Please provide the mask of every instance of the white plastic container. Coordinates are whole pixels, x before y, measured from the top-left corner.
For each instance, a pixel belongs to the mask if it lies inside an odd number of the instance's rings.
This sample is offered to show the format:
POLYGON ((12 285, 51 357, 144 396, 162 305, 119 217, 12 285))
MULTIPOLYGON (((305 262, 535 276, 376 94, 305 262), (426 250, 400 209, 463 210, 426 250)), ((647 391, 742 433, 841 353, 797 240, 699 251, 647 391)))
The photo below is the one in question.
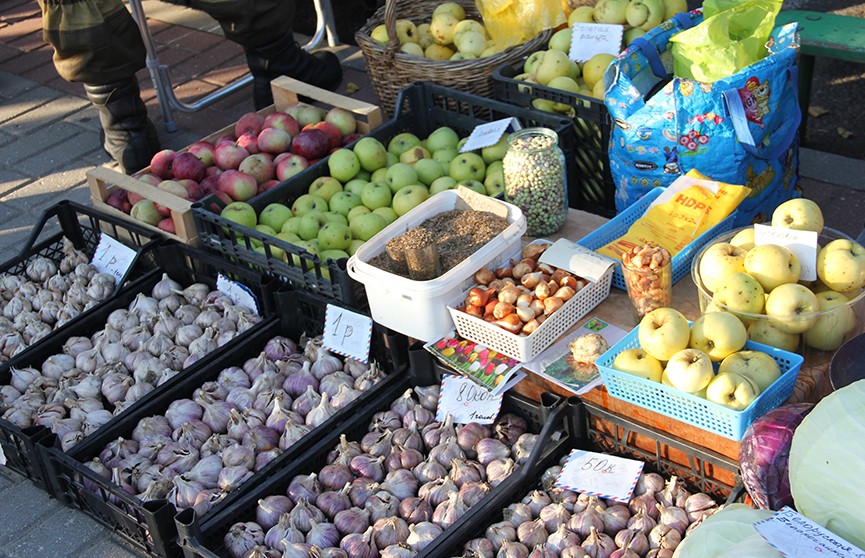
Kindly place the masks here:
POLYGON ((519 250, 521 239, 526 230, 526 222, 521 210, 514 205, 479 194, 471 190, 461 187, 454 190, 446 190, 433 196, 398 219, 362 245, 348 261, 347 270, 350 276, 365 286, 371 314, 374 321, 397 332, 422 341, 431 341, 442 337, 455 328, 447 307, 473 284, 473 276, 478 269, 501 260, 502 256, 519 250), (416 281, 393 274, 369 264, 370 260, 384 251, 387 241, 416 227, 429 218, 452 209, 467 209, 490 211, 507 218, 509 226, 492 240, 452 269, 437 278, 427 281, 416 281))

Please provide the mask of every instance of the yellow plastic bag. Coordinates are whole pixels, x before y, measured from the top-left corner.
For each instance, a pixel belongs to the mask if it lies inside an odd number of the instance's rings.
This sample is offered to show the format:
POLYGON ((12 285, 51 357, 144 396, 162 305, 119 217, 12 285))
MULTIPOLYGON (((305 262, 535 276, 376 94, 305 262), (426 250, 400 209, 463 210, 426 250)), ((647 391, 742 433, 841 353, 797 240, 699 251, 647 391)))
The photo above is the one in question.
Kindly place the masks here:
POLYGON ((742 2, 734 0, 707 0, 704 4, 704 21, 692 28, 681 32, 671 37, 675 76, 710 83, 730 76, 765 57, 768 53, 765 45, 774 27, 774 22, 782 4, 782 0, 753 0, 742 2))
MULTIPOLYGON (((695 239, 727 217, 752 190, 748 187, 718 182, 714 182, 717 186, 717 194, 700 184, 694 184, 673 195, 672 199, 652 206, 631 226, 626 234, 596 251, 621 261, 621 255, 632 247, 648 243, 654 243, 665 247, 673 257, 695 239)), ((691 170, 684 176, 695 179, 710 181, 712 180, 696 170, 691 170)))
POLYGON ((523 43, 533 38, 546 29, 557 27, 567 21, 560 0, 476 0, 476 5, 482 17, 484 25, 496 47, 500 50, 523 43))

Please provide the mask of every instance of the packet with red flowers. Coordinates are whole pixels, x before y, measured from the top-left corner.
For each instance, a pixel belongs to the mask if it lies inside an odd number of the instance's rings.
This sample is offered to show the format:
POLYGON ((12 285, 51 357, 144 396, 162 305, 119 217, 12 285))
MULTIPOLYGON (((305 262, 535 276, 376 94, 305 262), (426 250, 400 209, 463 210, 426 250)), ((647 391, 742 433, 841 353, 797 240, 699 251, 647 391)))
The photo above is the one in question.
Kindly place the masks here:
POLYGON ((456 372, 470 378, 484 388, 494 392, 499 392, 497 388, 504 387, 510 379, 522 365, 519 361, 484 346, 468 340, 446 336, 438 340, 425 344, 424 348, 456 372))

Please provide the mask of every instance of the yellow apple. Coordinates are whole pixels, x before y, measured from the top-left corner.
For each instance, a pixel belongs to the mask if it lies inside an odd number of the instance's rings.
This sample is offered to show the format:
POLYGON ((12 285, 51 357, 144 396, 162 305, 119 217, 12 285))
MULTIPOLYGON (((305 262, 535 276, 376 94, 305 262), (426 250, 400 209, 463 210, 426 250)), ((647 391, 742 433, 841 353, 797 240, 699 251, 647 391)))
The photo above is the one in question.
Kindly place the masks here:
POLYGON ((754 381, 743 375, 735 373, 727 373, 715 376, 706 389, 706 398, 710 401, 729 408, 740 411, 746 409, 756 399, 760 392, 758 387, 754 381))
POLYGON ((386 45, 389 40, 386 27, 384 24, 380 24, 373 29, 370 34, 370 38, 382 45, 386 45))
POLYGON ((818 204, 810 199, 802 198, 795 198, 784 202, 777 206, 773 212, 771 222, 771 226, 798 230, 813 231, 821 233, 824 227, 824 218, 821 210, 818 204))
POLYGON ((765 298, 763 288, 757 280, 747 273, 743 272, 737 272, 729 275, 713 294, 713 301, 735 314, 741 312, 759 314, 763 312, 765 298))
POLYGON ((821 350, 835 350, 839 348, 856 325, 857 321, 855 313, 849 304, 849 299, 837 291, 828 290, 816 294, 820 307, 821 313, 813 327, 804 332, 803 339, 806 345, 821 350))
POLYGON ((638 338, 640 346, 649 354, 660 361, 667 361, 672 355, 681 350, 687 348, 690 337, 690 325, 684 315, 674 308, 662 307, 651 311, 642 318, 638 327, 638 338))
POLYGON ((751 322, 748 327, 748 338, 753 341, 788 351, 795 352, 799 345, 799 335, 790 333, 784 332, 774 327, 768 319, 758 319, 751 322))
POLYGON ((621 352, 617 355, 612 364, 613 368, 620 371, 629 373, 653 381, 660 382, 663 371, 663 367, 660 361, 650 355, 643 348, 632 348, 621 352))
POLYGON ((417 43, 411 42, 401 44, 400 51, 406 54, 423 57, 424 55, 424 49, 417 43))
POLYGON ((615 57, 610 54, 602 53, 595 55, 583 64, 582 69, 582 75, 587 87, 592 90, 598 81, 601 81, 606 70, 615 57))
POLYGON ((479 33, 484 37, 485 41, 488 37, 485 27, 479 21, 471 19, 465 19, 458 22, 454 28, 454 39, 463 32, 468 31, 474 31, 479 33))
POLYGON ((838 239, 830 242, 819 251, 817 257, 817 273, 820 280, 831 289, 840 292, 859 291, 865 284, 865 249, 855 241, 846 239, 838 239))
POLYGON ((710 246, 703 252, 698 265, 700 279, 709 292, 715 292, 727 276, 737 272, 745 272, 745 258, 747 251, 725 242, 720 242, 710 246))
POLYGON ((817 320, 815 313, 820 310, 820 303, 815 294, 806 287, 797 283, 784 283, 771 291, 765 303, 765 310, 773 326, 782 331, 795 334, 802 333, 814 326, 817 320))
POLYGON ((417 42, 424 50, 430 45, 434 43, 433 37, 430 30, 430 23, 423 23, 418 25, 417 26, 417 42))
POLYGON ((486 40, 482 33, 472 30, 466 30, 461 33, 454 36, 454 46, 456 46, 459 52, 473 55, 477 58, 486 48, 486 40))
POLYGON ((733 236, 729 243, 746 251, 754 247, 754 227, 749 227, 741 230, 733 236))
POLYGON ((453 43, 454 30, 457 24, 460 20, 450 13, 445 12, 433 16, 430 25, 430 31, 435 42, 440 45, 448 45, 453 43))
POLYGON ((397 19, 396 24, 396 31, 400 44, 413 43, 417 43, 417 30, 415 25, 412 21, 405 19, 397 19))
POLYGON ((719 362, 729 355, 743 348, 747 340, 747 331, 739 318, 728 312, 712 312, 701 316, 693 322, 690 334, 689 347, 698 349, 706 353, 713 362, 719 362))
POLYGON ((696 393, 707 387, 714 377, 714 370, 710 358, 702 351, 691 348, 687 348, 674 353, 670 358, 664 370, 670 384, 677 389, 689 393, 696 393))
POLYGON ((431 17, 444 13, 450 14, 459 21, 463 20, 466 16, 464 8, 459 4, 455 2, 445 2, 436 6, 431 17))
POLYGON ((574 23, 593 23, 594 21, 593 15, 594 7, 586 5, 576 7, 570 14, 568 17, 568 27, 572 28, 574 23))
POLYGON ((748 250, 744 263, 746 272, 754 277, 761 285, 765 292, 770 292, 780 285, 788 283, 795 283, 799 280, 801 273, 801 266, 797 257, 787 248, 779 245, 769 244, 764 244, 748 250))
POLYGON ((424 54, 426 57, 432 60, 448 60, 454 55, 455 51, 448 47, 437 43, 433 43, 425 49, 424 54))

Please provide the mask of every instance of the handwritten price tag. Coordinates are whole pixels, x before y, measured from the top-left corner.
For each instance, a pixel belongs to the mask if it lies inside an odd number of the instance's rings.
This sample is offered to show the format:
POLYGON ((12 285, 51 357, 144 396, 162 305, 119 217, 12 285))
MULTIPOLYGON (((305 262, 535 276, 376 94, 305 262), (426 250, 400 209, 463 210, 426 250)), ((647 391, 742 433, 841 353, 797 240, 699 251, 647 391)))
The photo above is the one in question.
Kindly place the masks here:
POLYGON ((443 422, 448 414, 453 415, 455 423, 464 424, 471 422, 476 422, 482 424, 492 424, 500 413, 503 395, 494 395, 489 391, 479 386, 472 380, 461 376, 445 375, 442 380, 438 405, 436 415, 438 421, 443 422))
POLYGON ((788 558, 812 558, 816 556, 821 556, 843 558, 865 558, 865 552, 838 536, 810 520, 788 507, 784 507, 769 518, 756 523, 754 527, 763 538, 772 546, 788 558))
POLYGON ((236 305, 244 307, 258 314, 259 311, 257 299, 250 289, 244 285, 235 281, 229 279, 222 274, 218 274, 216 286, 217 290, 228 296, 231 301, 236 305))
POLYGON ((574 449, 570 454, 567 461, 555 483, 555 486, 573 491, 615 500, 624 503, 628 502, 642 471, 644 463, 640 461, 622 458, 616 456, 574 449))
POLYGON ((372 321, 370 317, 359 314, 334 305, 328 304, 326 309, 323 339, 323 346, 332 352, 364 362, 368 362, 370 349, 372 328, 372 321))
POLYGON ((814 231, 805 231, 754 224, 754 238, 755 246, 766 244, 772 244, 787 247, 796 257, 799 261, 801 266, 801 280, 812 281, 817 279, 816 262, 818 247, 818 233, 814 231))
POLYGON ((106 273, 115 276, 115 284, 119 283, 126 274, 136 257, 137 252, 118 241, 105 233, 101 233, 99 242, 93 256, 91 263, 100 273, 106 273))
POLYGON ((514 117, 504 119, 476 126, 471 133, 459 152, 463 153, 491 146, 496 144, 510 127, 515 131, 521 128, 519 121, 514 117))
POLYGON ((3 451, 2 446, 0 446, 0 466, 5 466, 7 461, 5 455, 3 451))
POLYGON ((611 54, 615 56, 620 53, 624 26, 616 24, 574 23, 572 29, 572 39, 568 58, 577 62, 584 62, 599 54, 611 54))

